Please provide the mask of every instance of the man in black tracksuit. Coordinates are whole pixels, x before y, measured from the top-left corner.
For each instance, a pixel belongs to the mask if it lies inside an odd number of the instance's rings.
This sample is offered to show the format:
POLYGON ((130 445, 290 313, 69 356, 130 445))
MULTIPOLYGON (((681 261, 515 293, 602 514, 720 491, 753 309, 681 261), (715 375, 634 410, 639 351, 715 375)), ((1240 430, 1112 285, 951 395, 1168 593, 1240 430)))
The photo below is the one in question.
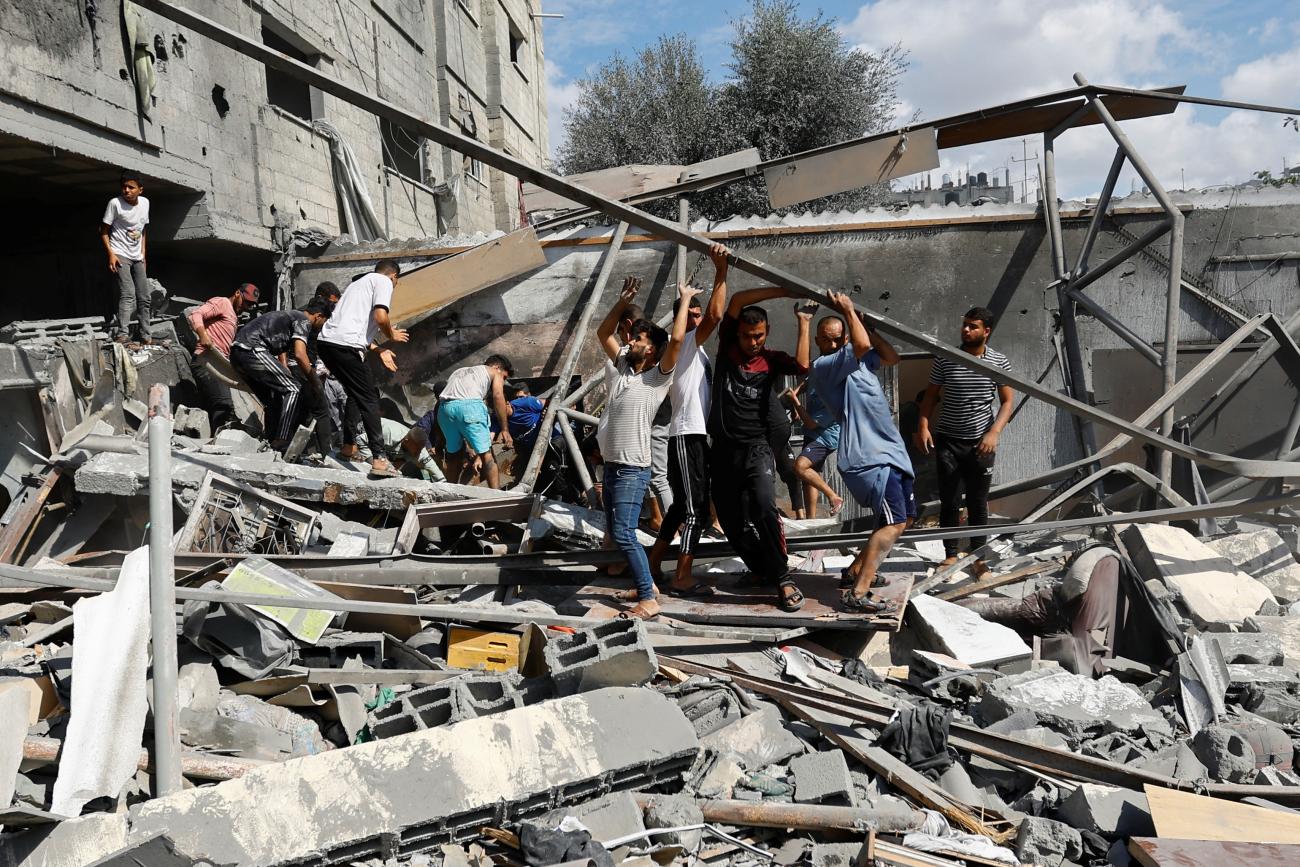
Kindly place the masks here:
POLYGON ((230 355, 231 363, 253 390, 265 407, 265 433, 274 448, 282 451, 287 445, 297 420, 302 384, 287 368, 287 356, 292 354, 308 386, 319 393, 321 385, 307 357, 306 349, 309 338, 320 329, 331 313, 328 302, 314 300, 303 310, 271 311, 250 321, 236 332, 230 355))
POLYGON ((775 466, 771 443, 773 422, 785 414, 773 386, 780 376, 807 374, 809 367, 809 316, 798 316, 799 332, 795 356, 765 348, 768 331, 767 313, 755 304, 768 299, 788 297, 787 291, 776 286, 739 292, 732 297, 718 330, 719 340, 708 428, 712 441, 710 460, 713 500, 719 523, 734 549, 757 579, 777 585, 781 608, 792 612, 802 606, 803 596, 789 576, 783 527, 775 501, 775 466))

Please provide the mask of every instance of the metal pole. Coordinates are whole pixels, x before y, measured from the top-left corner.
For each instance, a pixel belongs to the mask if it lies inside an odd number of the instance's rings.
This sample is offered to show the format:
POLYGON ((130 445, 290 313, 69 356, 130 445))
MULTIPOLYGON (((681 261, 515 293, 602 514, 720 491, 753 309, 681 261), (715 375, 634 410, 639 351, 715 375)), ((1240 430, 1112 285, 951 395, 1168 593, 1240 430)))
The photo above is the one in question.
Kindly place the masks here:
MULTIPOLYGON (((1177 381, 1177 359, 1180 330, 1180 302, 1181 296, 1184 218, 1181 211, 1173 202, 1155 175, 1146 164, 1099 96, 1089 98, 1094 110, 1149 189, 1169 216, 1170 228, 1169 272, 1164 340, 1163 387, 1166 392, 1173 388, 1177 381)), ((1163 449, 1159 456, 1159 477, 1165 485, 1171 484, 1173 455, 1163 449)), ((1171 406, 1161 417, 1160 433, 1167 437, 1171 435, 1174 422, 1174 411, 1171 406)), ((1086 79, 1077 72, 1074 77, 1079 86, 1088 86, 1086 79)))
MULTIPOLYGON (((687 279, 687 261, 688 249, 680 244, 677 248, 676 269, 676 282, 683 285, 687 279)), ((689 230, 689 199, 683 195, 679 200, 679 222, 684 230, 689 230)))
POLYGON ((1154 365, 1162 366, 1162 354, 1111 314, 1097 302, 1067 285, 1064 291, 1069 298, 1087 310, 1099 321, 1120 337, 1154 365))
POLYGON ((1090 269, 1072 282, 1072 288, 1081 292, 1085 287, 1098 280, 1131 258, 1171 229, 1168 222, 1162 220, 1158 225, 1154 226, 1132 243, 1094 268, 1090 269))
POLYGON ((591 476, 587 469, 586 462, 576 438, 569 423, 568 410, 560 409, 561 430, 569 450, 571 457, 575 463, 575 469, 584 488, 590 507, 595 508, 600 508, 599 499, 596 495, 595 486, 591 476))
POLYGON ((1056 186, 1054 137, 1044 133, 1043 144, 1043 162, 1042 179, 1045 184, 1043 201, 1051 231, 1050 235, 1054 276, 1059 280, 1065 278, 1066 270, 1064 249, 1056 186))
MULTIPOLYGON (((1251 358, 1234 372, 1214 393, 1199 412, 1195 413, 1192 431, 1194 435, 1202 431, 1245 382, 1249 381, 1281 348, 1281 343, 1275 338, 1271 337, 1259 347, 1251 358)), ((1280 328, 1287 334, 1291 334, 1300 328, 1300 311, 1296 311, 1280 328)))
POLYGON ((1085 271, 1097 236, 1109 206, 1113 191, 1126 158, 1122 149, 1118 148, 1104 184, 1095 210, 1090 221, 1085 239, 1071 274, 1072 278, 1077 278, 1085 271))
POLYGON ((181 744, 179 739, 178 706, 175 578, 172 547, 173 529, 171 446, 173 425, 167 387, 158 383, 149 390, 149 555, 153 696, 155 775, 155 796, 163 797, 180 791, 182 786, 181 744))
MULTIPOLYGON (((551 430, 558 412, 564 404, 570 381, 584 346, 591 316, 601 301, 613 270, 615 260, 625 238, 628 227, 627 222, 620 222, 602 261, 602 265, 595 284, 579 315, 578 324, 573 334, 571 345, 561 365, 557 382, 547 403, 538 430, 544 432, 551 430)), ((547 450, 535 448, 523 473, 517 480, 515 491, 530 492, 536 483, 547 450)))

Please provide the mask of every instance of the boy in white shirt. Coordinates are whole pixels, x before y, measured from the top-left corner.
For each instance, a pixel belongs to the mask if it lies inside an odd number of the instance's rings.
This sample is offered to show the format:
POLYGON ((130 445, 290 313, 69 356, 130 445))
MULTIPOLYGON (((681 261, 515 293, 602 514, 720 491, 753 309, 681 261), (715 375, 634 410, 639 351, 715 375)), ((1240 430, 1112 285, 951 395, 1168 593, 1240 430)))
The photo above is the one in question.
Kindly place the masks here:
POLYGON ((116 275, 119 289, 116 341, 126 343, 130 338, 130 322, 133 312, 137 323, 137 333, 141 343, 152 343, 150 327, 151 316, 150 295, 145 265, 146 251, 145 229, 149 221, 150 202, 142 195, 143 187, 139 174, 123 171, 121 178, 121 195, 109 201, 100 224, 100 235, 107 254, 109 270, 116 275))

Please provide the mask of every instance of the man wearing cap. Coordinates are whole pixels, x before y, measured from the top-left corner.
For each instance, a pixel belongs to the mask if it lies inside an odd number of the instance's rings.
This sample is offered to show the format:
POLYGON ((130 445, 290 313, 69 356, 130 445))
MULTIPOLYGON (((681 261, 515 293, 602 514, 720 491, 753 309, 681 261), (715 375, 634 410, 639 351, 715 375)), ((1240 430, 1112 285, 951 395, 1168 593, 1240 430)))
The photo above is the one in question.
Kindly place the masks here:
POLYGON ((198 342, 191 360, 191 368, 204 409, 208 412, 213 434, 234 422, 234 408, 229 386, 210 366, 217 361, 214 354, 227 361, 237 328, 239 312, 257 303, 259 289, 251 283, 243 283, 230 295, 217 296, 188 312, 188 320, 198 342))

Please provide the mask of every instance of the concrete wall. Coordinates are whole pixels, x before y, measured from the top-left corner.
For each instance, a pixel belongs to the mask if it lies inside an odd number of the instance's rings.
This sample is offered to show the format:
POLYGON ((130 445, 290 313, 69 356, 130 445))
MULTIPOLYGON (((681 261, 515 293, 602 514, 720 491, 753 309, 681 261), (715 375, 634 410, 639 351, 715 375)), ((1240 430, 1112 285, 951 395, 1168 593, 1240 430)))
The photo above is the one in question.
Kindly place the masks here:
MULTIPOLYGON (((218 240, 268 252, 277 217, 343 232, 327 143, 306 121, 268 103, 265 67, 144 11, 143 29, 154 49, 157 83, 146 119, 138 109, 124 42, 121 3, 100 3, 89 20, 85 4, 59 0, 0 4, 0 140, 33 145, 29 174, 42 183, 54 182, 100 208, 115 192, 116 167, 126 165, 144 172, 156 211, 178 206, 181 214, 169 224, 151 226, 151 242, 218 240), (81 183, 57 160, 61 151, 101 166, 100 176, 81 183)), ((183 4, 254 39, 261 39, 264 27, 311 58, 323 72, 441 123, 467 123, 487 142, 494 122, 510 118, 493 142, 511 142, 513 152, 539 165, 546 151, 544 104, 540 101, 542 45, 524 2, 513 2, 508 13, 478 0, 267 0, 255 5, 237 0, 179 0, 183 4), (508 14, 533 36, 527 44, 533 96, 494 84, 508 77, 486 65, 499 62, 497 28, 508 14)), ((388 237, 426 237, 438 235, 440 210, 448 212, 443 230, 470 232, 514 227, 518 213, 492 207, 493 178, 464 182, 461 156, 425 142, 423 172, 403 178, 385 166, 377 119, 330 96, 312 92, 309 114, 337 126, 355 152, 388 237), (441 198, 433 188, 446 182, 453 192, 441 198)), ((3 250, 8 256, 23 252, 10 239, 3 250)))
MULTIPOLYGON (((1021 206, 1009 205, 987 217, 990 209, 916 208, 897 217, 873 212, 828 218, 808 217, 793 220, 821 225, 769 227, 735 222, 716 227, 726 243, 821 285, 850 292, 860 304, 955 344, 962 312, 975 305, 991 307, 1001 318, 991 343, 1009 356, 1018 373, 1061 389, 1052 339, 1056 302, 1042 220, 1021 206)), ((605 248, 571 239, 546 242, 548 267, 522 279, 475 294, 437 312, 412 328, 412 342, 398 351, 402 369, 395 382, 408 386, 415 409, 449 370, 497 351, 510 356, 521 375, 553 374, 577 322, 577 312, 593 285, 605 248)), ((1225 254, 1290 250, 1300 211, 1300 196, 1242 196, 1231 209, 1215 199, 1192 202, 1186 218, 1185 269, 1245 313, 1273 311, 1284 318, 1300 307, 1295 260, 1275 264, 1214 265, 1209 258, 1225 254)), ((1281 428, 1298 395, 1271 366, 1236 399, 1197 443, 1235 453, 1262 454, 1276 448, 1281 428)), ((1097 321, 1080 315, 1081 336, 1100 406, 1132 418, 1158 395, 1158 372, 1097 321)), ((1072 416, 1039 402, 1027 403, 1002 439, 997 481, 1011 481, 1077 458, 1080 453, 1072 416)), ((1163 334, 1167 273, 1154 262, 1139 256, 1088 288, 1089 294, 1149 341, 1159 345, 1163 334)), ((607 299, 612 300, 620 275, 631 272, 644 278, 643 303, 656 316, 668 311, 676 248, 667 243, 634 240, 623 247, 607 299)), ((1197 345, 1209 345, 1230 333, 1234 327, 1186 292, 1182 300, 1182 345, 1191 364, 1198 359, 1197 345)), ((1151 199, 1127 199, 1110 225, 1139 235, 1154 219, 1151 199)), ((771 346, 792 350, 795 326, 789 301, 767 304, 773 324, 771 346)), ((304 266, 296 288, 301 295, 322 279, 345 280, 365 264, 304 266)), ((1126 241, 1108 229, 1097 239, 1094 264, 1120 250, 1126 241)), ((1087 218, 1066 219, 1065 248, 1077 251, 1086 230, 1087 218)), ((710 285, 712 268, 691 253, 687 270, 700 285, 710 285)), ((732 270, 732 291, 756 285, 751 276, 732 270)), ((593 338, 585 351, 586 370, 596 370, 597 352, 593 338)), ((1199 408, 1194 395, 1177 407, 1183 415, 1199 408)))

